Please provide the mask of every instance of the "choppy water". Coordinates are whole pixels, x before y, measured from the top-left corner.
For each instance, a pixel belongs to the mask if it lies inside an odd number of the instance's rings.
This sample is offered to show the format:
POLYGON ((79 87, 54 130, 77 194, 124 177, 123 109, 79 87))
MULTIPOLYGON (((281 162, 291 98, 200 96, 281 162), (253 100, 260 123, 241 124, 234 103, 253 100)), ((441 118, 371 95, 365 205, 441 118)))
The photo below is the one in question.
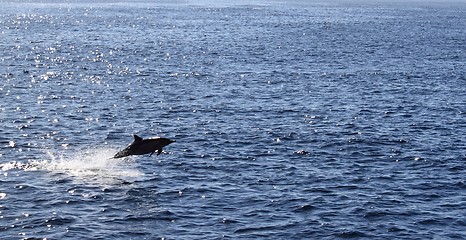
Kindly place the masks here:
POLYGON ((140 2, 8 3, 3 0, 0 13, 0 236, 4 239, 303 239, 365 238, 370 239, 466 239, 466 179, 465 174, 466 142, 466 3, 434 4, 341 3, 257 2, 193 4, 189 2, 160 3, 140 2), (177 141, 164 149, 167 154, 111 159, 113 155, 132 141, 132 135, 168 137, 177 141))

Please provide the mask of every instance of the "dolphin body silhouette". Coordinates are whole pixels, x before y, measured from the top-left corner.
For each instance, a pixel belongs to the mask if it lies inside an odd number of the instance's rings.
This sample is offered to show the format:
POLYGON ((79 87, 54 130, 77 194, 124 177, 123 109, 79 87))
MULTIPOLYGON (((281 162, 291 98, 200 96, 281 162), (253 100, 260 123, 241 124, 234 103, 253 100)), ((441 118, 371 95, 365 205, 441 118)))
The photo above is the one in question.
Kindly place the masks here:
POLYGON ((132 143, 124 149, 118 152, 114 157, 115 158, 119 158, 128 156, 133 155, 141 155, 150 153, 150 157, 156 150, 159 156, 162 152, 162 148, 176 141, 165 138, 154 138, 144 139, 136 135, 134 135, 134 139, 133 143, 132 143))

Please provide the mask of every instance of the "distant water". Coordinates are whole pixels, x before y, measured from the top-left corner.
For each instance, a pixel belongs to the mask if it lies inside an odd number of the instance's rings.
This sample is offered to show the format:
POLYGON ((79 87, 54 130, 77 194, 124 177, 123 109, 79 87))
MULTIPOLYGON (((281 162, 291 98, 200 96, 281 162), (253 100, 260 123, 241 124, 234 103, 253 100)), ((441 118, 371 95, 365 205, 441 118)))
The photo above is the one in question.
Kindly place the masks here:
POLYGON ((405 239, 466 239, 466 4, 383 3, 258 1, 231 4, 226 1, 195 4, 187 1, 141 2, 10 2, 1 0, 0 17, 0 235, 2 239, 405 239), (133 140, 132 133, 143 137, 162 136, 176 140, 159 156, 143 156, 114 159, 110 158, 133 140))

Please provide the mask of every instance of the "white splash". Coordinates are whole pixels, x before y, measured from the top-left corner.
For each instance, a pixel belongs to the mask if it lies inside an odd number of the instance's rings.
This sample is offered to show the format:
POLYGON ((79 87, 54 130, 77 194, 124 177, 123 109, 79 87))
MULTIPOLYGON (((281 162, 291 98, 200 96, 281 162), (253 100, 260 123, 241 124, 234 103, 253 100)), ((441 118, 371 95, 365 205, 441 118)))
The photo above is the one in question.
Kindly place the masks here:
POLYGON ((137 164, 129 158, 112 158, 117 149, 107 148, 96 148, 92 149, 88 149, 71 152, 54 152, 50 150, 45 151, 47 158, 40 160, 30 160, 26 162, 22 162, 14 161, 6 163, 0 165, 0 170, 5 171, 16 169, 27 171, 47 171, 53 173, 62 173, 73 177, 77 180, 88 181, 95 181, 108 183, 114 181, 130 181, 143 175, 143 173, 137 169, 137 164))

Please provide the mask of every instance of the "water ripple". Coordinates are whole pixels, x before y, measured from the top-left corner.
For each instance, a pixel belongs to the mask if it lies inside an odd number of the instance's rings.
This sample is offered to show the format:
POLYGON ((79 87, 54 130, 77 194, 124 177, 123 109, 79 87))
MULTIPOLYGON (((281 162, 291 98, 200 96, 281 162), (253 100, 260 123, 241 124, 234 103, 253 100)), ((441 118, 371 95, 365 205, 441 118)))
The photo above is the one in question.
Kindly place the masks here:
POLYGON ((343 3, 320 4, 291 1, 285 5, 267 2, 202 3, 188 4, 177 1, 171 3, 127 2, 110 3, 54 2, 28 3, 3 3, 0 13, 1 33, 4 44, 0 48, 0 124, 0 229, 3 238, 48 239, 110 238, 115 239, 245 239, 370 238, 389 239, 464 238, 464 206, 465 114, 463 4, 435 6, 424 3, 407 3, 402 6, 388 3, 367 4, 343 3), (132 133, 144 136, 165 136, 177 140, 162 155, 112 159, 113 155, 132 141, 132 133))

